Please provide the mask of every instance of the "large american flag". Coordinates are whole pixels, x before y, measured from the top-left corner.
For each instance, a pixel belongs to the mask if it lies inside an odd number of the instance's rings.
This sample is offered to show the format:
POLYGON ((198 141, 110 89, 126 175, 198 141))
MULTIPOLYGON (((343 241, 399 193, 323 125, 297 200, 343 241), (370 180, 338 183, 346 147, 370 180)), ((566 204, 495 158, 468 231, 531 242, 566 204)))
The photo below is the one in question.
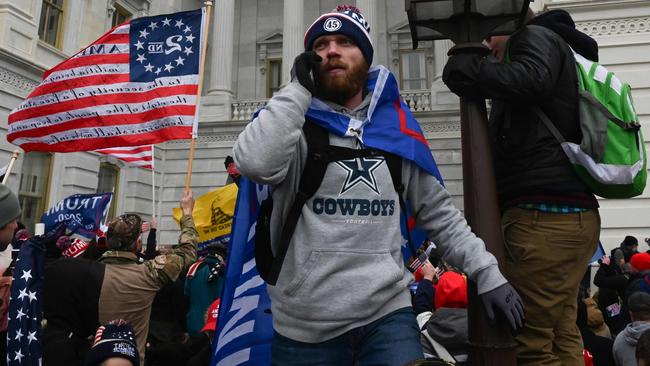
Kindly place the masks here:
POLYGON ((196 111, 201 45, 205 37, 202 31, 204 23, 204 9, 135 19, 116 27, 69 59, 64 61, 45 73, 42 82, 30 94, 27 99, 12 111, 8 118, 9 128, 7 136, 8 141, 28 151, 66 152, 95 150, 108 147, 153 144, 173 139, 190 139, 196 119, 196 111))
POLYGON ((14 271, 8 316, 7 343, 7 351, 6 358, 8 366, 40 366, 42 354, 41 341, 42 296, 43 278, 45 263, 45 246, 34 237, 22 245, 14 271))
POLYGON ((152 170, 154 167, 153 151, 154 147, 153 145, 149 145, 145 146, 125 147, 102 149, 96 151, 102 154, 114 157, 115 158, 121 160, 130 165, 152 170))

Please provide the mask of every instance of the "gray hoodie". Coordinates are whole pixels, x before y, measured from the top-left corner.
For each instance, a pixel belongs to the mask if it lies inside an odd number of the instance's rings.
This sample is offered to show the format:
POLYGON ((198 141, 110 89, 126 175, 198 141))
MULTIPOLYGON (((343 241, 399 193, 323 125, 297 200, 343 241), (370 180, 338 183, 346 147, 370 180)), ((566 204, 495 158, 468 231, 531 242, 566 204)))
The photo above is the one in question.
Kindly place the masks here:
MULTIPOLYGON (((414 278, 404 265, 401 250, 404 241, 400 232, 400 205, 384 159, 368 158, 329 164, 321 186, 314 196, 304 205, 276 286, 267 286, 271 298, 274 329, 283 336, 302 342, 314 343, 326 341, 353 329, 366 325, 398 309, 412 306, 407 284, 414 278)), ((312 101, 311 94, 297 82, 292 82, 275 95, 240 135, 234 147, 233 156, 238 167, 243 175, 259 183, 272 185, 274 207, 271 219, 271 239, 275 249, 281 227, 297 189, 306 159, 307 145, 302 129, 306 112, 312 101)), ((404 160, 402 166, 402 175, 406 196, 418 224, 438 246, 440 252, 446 261, 460 268, 478 283, 479 293, 484 293, 506 283, 497 266, 495 258, 486 251, 484 243, 472 233, 461 213, 453 206, 450 195, 434 177, 420 170, 416 165, 404 160)), ((352 116, 360 129, 367 123, 366 114, 373 101, 370 93, 362 105, 352 111, 330 104, 336 111, 352 116)), ((363 133, 359 136, 339 137, 330 133, 330 144, 358 149, 363 133)))
POLYGON ((636 346, 639 338, 645 331, 650 329, 650 322, 646 321, 636 321, 627 325, 623 331, 617 335, 613 345, 613 356, 617 366, 638 366, 635 355, 636 346))

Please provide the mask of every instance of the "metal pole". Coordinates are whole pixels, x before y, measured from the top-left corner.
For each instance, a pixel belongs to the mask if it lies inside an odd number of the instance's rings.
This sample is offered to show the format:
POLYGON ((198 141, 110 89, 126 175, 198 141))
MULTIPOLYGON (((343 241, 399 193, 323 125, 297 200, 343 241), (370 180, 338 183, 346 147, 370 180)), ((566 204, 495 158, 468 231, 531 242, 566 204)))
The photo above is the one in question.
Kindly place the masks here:
MULTIPOLYGON (((485 242, 487 250, 495 256, 503 273, 504 246, 491 150, 487 125, 487 117, 485 101, 480 99, 460 98, 462 156, 465 217, 474 233, 485 242)), ((516 366, 516 346, 506 320, 497 312, 497 322, 493 325, 489 323, 477 291, 476 283, 470 280, 468 288, 468 320, 470 347, 469 364, 485 366, 516 366)), ((463 44, 462 46, 452 48, 449 53, 464 52, 484 53, 488 50, 481 44, 463 44)))
MULTIPOLYGON (((488 139, 485 101, 461 98, 461 123, 465 216, 474 233, 483 239, 489 252, 496 257, 501 269, 504 260, 503 241, 493 168, 492 156, 488 139)), ((470 365, 499 366, 516 366, 515 343, 509 329, 508 323, 503 318, 494 325, 489 324, 474 282, 470 281, 468 289, 469 303, 468 310, 469 338, 471 346, 470 365)))

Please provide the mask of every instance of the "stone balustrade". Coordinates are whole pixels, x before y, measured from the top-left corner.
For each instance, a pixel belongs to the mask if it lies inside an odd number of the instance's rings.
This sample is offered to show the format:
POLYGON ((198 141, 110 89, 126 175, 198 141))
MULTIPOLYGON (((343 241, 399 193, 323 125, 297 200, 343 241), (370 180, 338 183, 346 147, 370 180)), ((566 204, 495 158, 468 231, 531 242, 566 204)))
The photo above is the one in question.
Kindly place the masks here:
POLYGON ((404 101, 409 107, 412 112, 427 112, 432 110, 431 105, 431 90, 408 90, 400 92, 404 101))
POLYGON ((243 100, 237 101, 232 103, 232 119, 236 121, 242 121, 251 120, 252 114, 256 111, 261 108, 267 103, 268 99, 264 99, 262 100, 243 100))
MULTIPOLYGON (((408 90, 401 93, 403 99, 412 112, 426 112, 431 111, 431 90, 408 90)), ((264 106, 268 100, 264 99, 262 100, 241 100, 232 103, 232 119, 236 121, 243 121, 250 120, 253 113, 264 106)))

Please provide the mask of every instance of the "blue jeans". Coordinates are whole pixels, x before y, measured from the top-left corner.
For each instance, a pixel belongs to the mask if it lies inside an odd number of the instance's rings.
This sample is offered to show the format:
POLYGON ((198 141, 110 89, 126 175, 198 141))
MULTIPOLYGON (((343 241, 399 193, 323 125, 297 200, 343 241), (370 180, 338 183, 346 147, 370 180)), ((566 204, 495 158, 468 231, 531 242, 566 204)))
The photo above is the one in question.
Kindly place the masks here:
POLYGON ((272 365, 277 366, 384 366, 401 366, 411 361, 424 357, 420 343, 420 333, 414 311, 410 307, 397 310, 365 326, 353 329, 342 335, 330 340, 319 343, 305 343, 296 341, 275 333, 272 345, 272 365))

